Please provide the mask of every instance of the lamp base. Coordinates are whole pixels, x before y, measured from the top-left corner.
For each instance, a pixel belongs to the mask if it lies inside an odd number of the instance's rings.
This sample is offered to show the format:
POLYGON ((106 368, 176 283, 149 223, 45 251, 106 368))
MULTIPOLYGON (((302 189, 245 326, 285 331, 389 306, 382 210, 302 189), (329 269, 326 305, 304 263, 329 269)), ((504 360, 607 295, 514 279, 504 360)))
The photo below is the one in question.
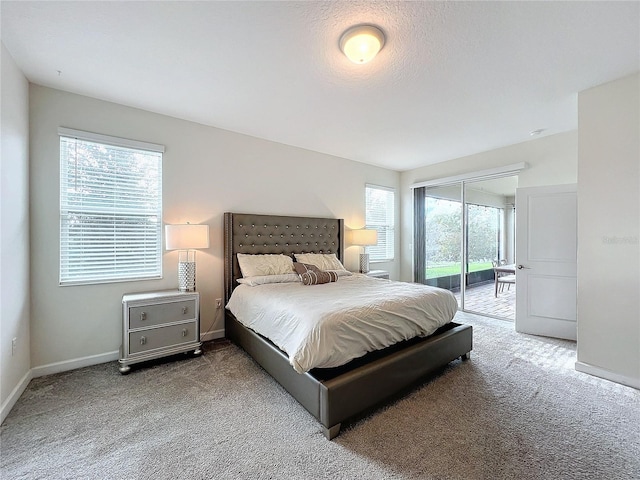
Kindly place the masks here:
POLYGON ((195 291, 195 285, 196 265, 195 261, 191 262, 179 262, 178 267, 178 285, 179 291, 184 292, 191 292, 195 291))
POLYGON ((365 274, 369 272, 370 271, 369 262, 369 254, 365 253, 361 253, 359 259, 360 257, 360 273, 364 273, 365 274))

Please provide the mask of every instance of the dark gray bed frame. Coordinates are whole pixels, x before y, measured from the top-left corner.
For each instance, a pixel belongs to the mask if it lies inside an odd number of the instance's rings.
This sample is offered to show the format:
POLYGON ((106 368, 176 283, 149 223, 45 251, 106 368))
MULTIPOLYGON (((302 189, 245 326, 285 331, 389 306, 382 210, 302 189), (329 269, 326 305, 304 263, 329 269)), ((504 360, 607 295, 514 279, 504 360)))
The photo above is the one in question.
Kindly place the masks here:
MULTIPOLYGON (((378 352, 373 352, 342 367, 327 369, 316 369, 304 374, 297 373, 289 363, 288 356, 266 338, 243 326, 229 311, 225 310, 225 336, 242 348, 275 379, 322 424, 325 438, 332 439, 339 434, 342 422, 378 405, 414 385, 457 358, 468 359, 472 346, 472 326, 450 323, 429 337, 410 340, 378 352)), ((236 253, 256 254, 333 253, 343 262, 344 238, 344 224, 342 219, 224 213, 224 266, 225 306, 241 275, 236 253)))

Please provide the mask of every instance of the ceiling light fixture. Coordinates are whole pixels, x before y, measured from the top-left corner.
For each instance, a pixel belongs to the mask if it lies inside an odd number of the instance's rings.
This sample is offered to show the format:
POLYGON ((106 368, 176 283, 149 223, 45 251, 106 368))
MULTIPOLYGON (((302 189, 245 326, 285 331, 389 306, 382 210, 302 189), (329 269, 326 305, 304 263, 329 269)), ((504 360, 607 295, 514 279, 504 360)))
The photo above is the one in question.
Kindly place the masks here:
POLYGON ((385 38, 383 33, 378 27, 371 25, 358 25, 350 28, 344 32, 340 39, 340 48, 349 60, 358 64, 363 64, 372 60, 383 47, 385 42, 385 38))

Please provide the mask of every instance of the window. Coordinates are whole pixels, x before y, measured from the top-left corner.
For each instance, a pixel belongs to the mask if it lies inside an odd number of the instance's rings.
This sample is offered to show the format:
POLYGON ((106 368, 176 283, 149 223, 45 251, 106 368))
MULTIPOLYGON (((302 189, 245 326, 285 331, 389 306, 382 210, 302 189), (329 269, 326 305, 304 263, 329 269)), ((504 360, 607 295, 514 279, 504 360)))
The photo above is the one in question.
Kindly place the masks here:
POLYGON ((378 233, 378 243, 374 246, 366 247, 372 261, 392 261, 394 258, 394 243, 395 236, 394 231, 395 195, 395 191, 390 188, 370 185, 366 185, 365 189, 366 205, 366 228, 376 229, 378 233))
POLYGON ((162 202, 162 160, 163 146, 60 128, 60 285, 86 284, 161 278, 162 272, 161 252, 162 202))

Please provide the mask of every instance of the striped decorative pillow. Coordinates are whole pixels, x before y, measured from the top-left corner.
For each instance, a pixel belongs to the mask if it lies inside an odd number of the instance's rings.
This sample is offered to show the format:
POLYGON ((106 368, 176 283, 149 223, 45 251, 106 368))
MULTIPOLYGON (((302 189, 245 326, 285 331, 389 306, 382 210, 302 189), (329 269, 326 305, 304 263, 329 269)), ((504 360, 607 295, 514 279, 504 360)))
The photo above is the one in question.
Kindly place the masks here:
POLYGON ((323 271, 319 269, 314 265, 297 262, 294 262, 294 269, 299 274, 301 282, 305 285, 317 285, 337 281, 338 277, 337 273, 333 271, 323 271))

